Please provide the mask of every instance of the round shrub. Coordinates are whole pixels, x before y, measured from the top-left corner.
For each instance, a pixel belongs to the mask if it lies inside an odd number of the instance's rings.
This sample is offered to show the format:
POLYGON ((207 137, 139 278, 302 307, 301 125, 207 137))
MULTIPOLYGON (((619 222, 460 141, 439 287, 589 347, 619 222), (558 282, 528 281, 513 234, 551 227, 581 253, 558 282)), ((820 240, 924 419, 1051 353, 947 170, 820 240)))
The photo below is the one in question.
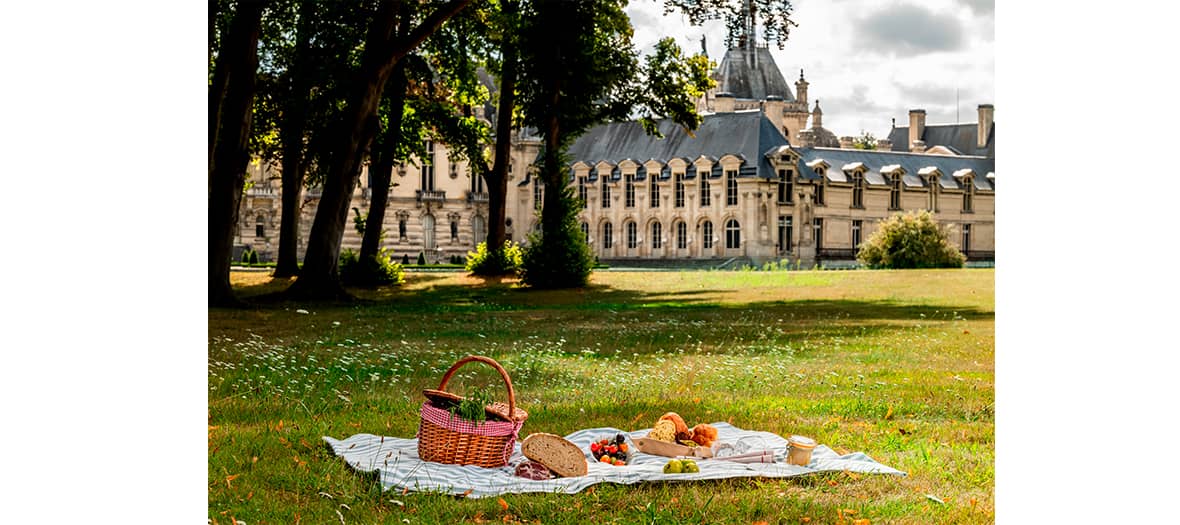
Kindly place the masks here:
POLYGON ((391 257, 383 251, 380 255, 362 260, 357 253, 350 249, 345 249, 339 259, 339 270, 341 282, 351 286, 373 286, 401 284, 404 280, 404 270, 401 265, 393 261, 391 257))
POLYGON ((965 256, 949 242, 949 230, 935 221, 932 214, 926 210, 894 215, 882 222, 880 226, 861 246, 857 256, 858 261, 871 268, 961 268, 965 262, 965 256))
POLYGON ((472 274, 486 276, 497 276, 517 273, 522 263, 523 252, 520 246, 510 240, 506 240, 501 250, 495 254, 491 253, 487 248, 487 242, 482 242, 477 245, 475 252, 468 252, 465 264, 465 269, 472 274))

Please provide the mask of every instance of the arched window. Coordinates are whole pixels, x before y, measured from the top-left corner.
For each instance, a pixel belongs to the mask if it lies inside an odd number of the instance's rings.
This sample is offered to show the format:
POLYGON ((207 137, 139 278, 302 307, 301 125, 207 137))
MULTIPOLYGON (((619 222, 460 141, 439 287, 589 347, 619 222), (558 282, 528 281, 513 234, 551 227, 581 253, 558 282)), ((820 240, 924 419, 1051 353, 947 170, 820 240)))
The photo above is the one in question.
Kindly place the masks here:
POLYGON ((612 229, 612 225, 608 222, 603 224, 602 243, 604 249, 609 249, 613 247, 612 229))
POLYGON ((424 246, 425 250, 435 250, 435 221, 432 215, 425 215, 422 219, 423 232, 424 246))
POLYGON ((687 227, 685 222, 682 221, 677 223, 676 228, 676 243, 677 249, 685 249, 687 246, 687 227))
POLYGON ((726 245, 726 249, 736 249, 740 247, 741 240, 740 237, 740 225, 736 219, 730 219, 725 223, 726 245))
POLYGON ((702 233, 703 249, 713 249, 713 241, 714 235, 712 221, 705 221, 702 226, 702 233))
POLYGON ((631 221, 625 224, 626 241, 626 245, 628 249, 633 249, 637 247, 637 226, 635 222, 631 221))
POLYGON ((472 218, 473 240, 473 245, 477 245, 482 242, 486 242, 486 238, 487 236, 485 220, 482 216, 477 215, 472 218))
POLYGON ((662 225, 658 222, 653 222, 651 229, 651 245, 653 249, 658 249, 662 247, 662 225))
POLYGON ((897 210, 901 209, 901 175, 896 173, 890 176, 890 193, 889 210, 897 210))
POLYGON ((450 224, 450 228, 451 240, 453 242, 458 242, 458 222, 453 220, 452 220, 450 224))
POLYGON ((256 216, 256 226, 255 237, 265 237, 265 224, 266 220, 264 215, 260 214, 256 216))

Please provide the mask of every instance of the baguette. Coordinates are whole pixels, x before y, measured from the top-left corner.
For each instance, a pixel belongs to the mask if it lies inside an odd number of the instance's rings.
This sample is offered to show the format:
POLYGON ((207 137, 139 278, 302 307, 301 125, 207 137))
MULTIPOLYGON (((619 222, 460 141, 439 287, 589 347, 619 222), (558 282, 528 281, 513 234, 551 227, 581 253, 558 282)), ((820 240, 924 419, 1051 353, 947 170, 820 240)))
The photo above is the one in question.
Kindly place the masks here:
POLYGON ((566 477, 585 476, 588 472, 588 464, 584 452, 571 442, 560 436, 546 433, 532 433, 521 442, 521 451, 524 456, 543 465, 559 476, 566 477))

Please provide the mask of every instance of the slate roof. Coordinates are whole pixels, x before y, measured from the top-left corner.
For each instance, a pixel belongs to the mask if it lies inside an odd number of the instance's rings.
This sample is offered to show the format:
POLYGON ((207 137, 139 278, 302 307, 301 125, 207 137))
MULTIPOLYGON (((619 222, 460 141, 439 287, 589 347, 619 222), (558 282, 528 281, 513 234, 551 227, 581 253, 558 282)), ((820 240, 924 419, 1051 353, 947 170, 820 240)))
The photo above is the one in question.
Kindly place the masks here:
POLYGON ((871 186, 888 185, 887 179, 880 173, 883 167, 897 164, 905 170, 902 180, 905 187, 925 187, 928 183, 917 174, 924 168, 931 166, 938 168, 941 174, 939 181, 941 188, 958 189, 962 186, 953 175, 957 170, 970 169, 975 173, 974 184, 977 190, 994 191, 993 179, 989 179, 986 175, 994 171, 995 159, 973 156, 959 156, 929 155, 888 151, 828 148, 793 148, 801 156, 797 168, 802 179, 817 180, 821 177, 807 163, 822 159, 830 165, 825 176, 830 182, 847 182, 841 167, 858 162, 862 163, 869 169, 865 174, 865 181, 871 186))
POLYGON ((717 93, 727 92, 739 99, 748 99, 763 100, 772 95, 780 96, 786 102, 792 102, 796 100, 793 93, 767 48, 763 47, 743 48, 728 49, 716 72, 717 93))
MULTIPOLYGON (((762 153, 789 143, 786 139, 761 111, 743 111, 739 112, 705 115, 702 124, 691 136, 681 127, 669 119, 659 121, 659 129, 664 136, 662 140, 648 134, 635 122, 606 123, 593 128, 576 140, 568 152, 571 163, 580 161, 592 166, 602 161, 616 164, 627 159, 642 164, 653 158, 665 165, 659 176, 666 178, 671 175, 666 163, 673 158, 680 158, 691 164, 685 178, 694 178, 696 174, 691 162, 704 155, 715 161, 730 153, 745 160, 739 171, 739 177, 775 178, 774 169, 762 153)), ((715 164, 709 176, 714 179, 722 175, 719 164, 715 164)), ((591 170, 590 180, 597 180, 596 170, 591 170)), ((617 167, 612 179, 618 180, 617 167)), ((637 174, 637 180, 642 180, 642 175, 637 174)))
MULTIPOLYGON (((989 133, 987 143, 984 148, 977 148, 978 127, 977 123, 964 124, 926 125, 922 139, 928 148, 938 145, 944 146, 961 155, 971 155, 995 158, 995 124, 993 123, 989 133)), ((909 151, 909 127, 894 127, 889 133, 888 138, 892 143, 891 150, 904 152, 909 151)))

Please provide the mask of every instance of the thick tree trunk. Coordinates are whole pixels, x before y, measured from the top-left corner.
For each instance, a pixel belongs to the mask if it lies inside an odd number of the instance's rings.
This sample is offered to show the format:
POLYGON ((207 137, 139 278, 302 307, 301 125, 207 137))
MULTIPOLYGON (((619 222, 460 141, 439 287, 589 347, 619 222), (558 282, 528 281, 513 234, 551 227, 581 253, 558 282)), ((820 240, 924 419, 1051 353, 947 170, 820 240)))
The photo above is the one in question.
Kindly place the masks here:
POLYGON ((385 215, 387 208, 393 168, 395 159, 393 154, 401 137, 401 129, 407 86, 407 81, 404 69, 404 62, 395 67, 388 87, 391 111, 388 125, 377 142, 378 146, 371 154, 373 161, 369 168, 370 184, 370 204, 361 246, 360 259, 374 258, 379 254, 385 215))
POLYGON ((544 143, 544 154, 541 178, 545 185, 545 192, 543 198, 542 221, 542 232, 556 231, 560 226, 563 218, 560 203, 561 193, 565 185, 563 178, 564 172, 559 165, 560 129, 560 122, 557 109, 560 102, 560 82, 555 82, 551 92, 550 113, 546 118, 546 125, 543 131, 544 143))
POLYGON ((384 2, 375 18, 366 41, 365 52, 356 83, 357 88, 349 100, 339 135, 340 139, 324 181, 323 191, 311 229, 303 267, 297 280, 287 291, 291 297, 299 299, 351 299, 340 283, 338 271, 338 259, 352 194, 367 150, 377 130, 377 110, 386 83, 395 64, 430 35, 445 21, 463 9, 472 0, 453 0, 431 14, 405 39, 392 39, 396 18, 396 2, 384 2))
MULTIPOLYGON (((489 210, 487 247, 490 254, 494 259, 499 259, 506 239, 506 204, 508 188, 508 166, 510 162, 512 130, 512 115, 516 100, 515 94, 518 63, 518 55, 514 35, 504 35, 501 50, 503 59, 501 75, 500 95, 498 109, 494 163, 491 171, 485 174, 489 197, 489 210)), ((505 1, 502 6, 504 16, 509 20, 514 20, 517 12, 517 3, 513 1, 505 1)))
POLYGON ((306 131, 307 108, 310 86, 307 63, 310 59, 310 40, 315 3, 306 2, 300 6, 296 38, 296 48, 290 71, 289 81, 291 86, 280 132, 282 136, 281 209, 278 254, 274 277, 293 277, 299 273, 297 253, 303 182, 306 170, 304 158, 304 142, 306 131))
POLYGON ((240 304, 234 296, 229 280, 229 270, 234 236, 249 157, 248 145, 258 62, 257 51, 263 1, 242 1, 238 5, 229 34, 222 42, 217 69, 224 69, 226 82, 219 122, 211 124, 220 127, 213 153, 210 175, 209 210, 209 277, 208 281, 210 306, 231 306, 240 304))

